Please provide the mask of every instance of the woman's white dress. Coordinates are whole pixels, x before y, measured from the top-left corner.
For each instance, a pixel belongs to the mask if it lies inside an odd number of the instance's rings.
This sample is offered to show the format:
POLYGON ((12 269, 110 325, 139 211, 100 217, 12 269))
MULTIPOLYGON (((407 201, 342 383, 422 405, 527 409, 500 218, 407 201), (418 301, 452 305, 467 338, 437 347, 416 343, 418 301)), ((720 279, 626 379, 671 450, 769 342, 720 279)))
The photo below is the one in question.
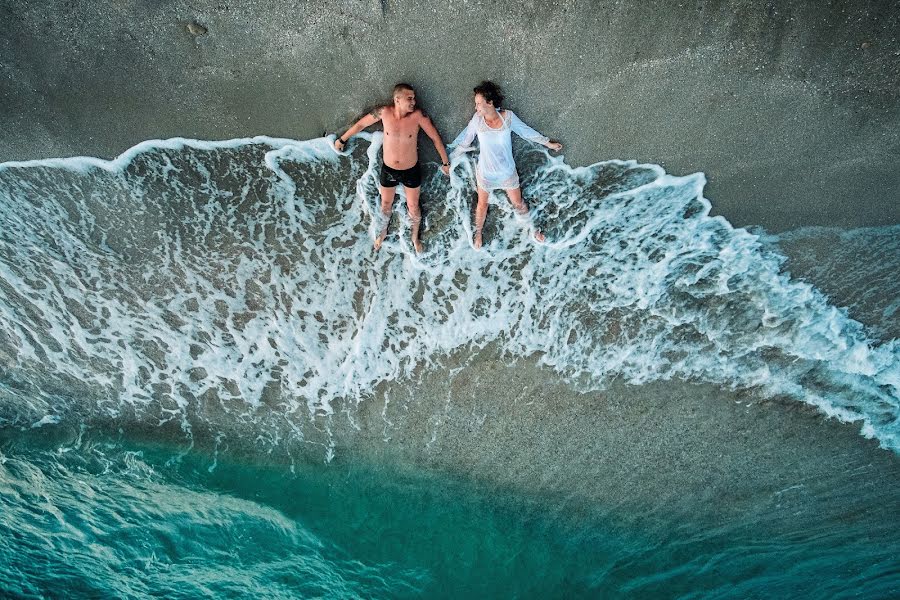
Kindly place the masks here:
POLYGON ((524 123, 510 110, 499 111, 502 119, 502 125, 496 129, 489 127, 482 116, 476 113, 465 128, 452 143, 456 147, 451 154, 451 158, 473 149, 472 143, 477 135, 480 148, 480 153, 476 169, 476 177, 479 187, 485 190, 512 189, 519 187, 519 180, 512 152, 512 131, 530 141, 545 144, 550 140, 524 123))

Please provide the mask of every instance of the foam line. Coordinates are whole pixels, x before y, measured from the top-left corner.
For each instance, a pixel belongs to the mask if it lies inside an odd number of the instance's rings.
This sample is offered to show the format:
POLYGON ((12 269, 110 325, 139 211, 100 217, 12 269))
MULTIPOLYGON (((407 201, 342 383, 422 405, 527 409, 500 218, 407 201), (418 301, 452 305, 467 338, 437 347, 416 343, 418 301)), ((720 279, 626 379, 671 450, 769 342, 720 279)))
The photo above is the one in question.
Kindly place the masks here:
POLYGON ((180 139, 147 141, 108 161, 87 157, 0 164, 0 350, 7 380, 28 380, 35 395, 22 422, 50 423, 70 405, 97 398, 95 409, 112 415, 141 410, 159 420, 185 419, 193 405, 214 406, 252 427, 267 410, 290 417, 332 413, 335 398, 365 401, 383 381, 411 381, 417 368, 433 366, 448 353, 497 343, 511 356, 536 356, 585 391, 603 388, 613 377, 639 383, 677 378, 792 397, 817 406, 828 416, 861 423, 862 433, 897 451, 900 446, 900 352, 896 340, 881 340, 812 285, 781 270, 785 260, 767 240, 710 215, 703 173, 676 178, 658 166, 612 160, 574 169, 543 151, 523 151, 519 157, 525 198, 548 241, 537 245, 530 222, 517 219, 503 194, 493 194, 482 251, 472 249, 473 156, 455 157, 449 182, 428 163, 422 191, 424 254, 412 251, 403 192, 398 193, 391 233, 379 253, 372 252, 372 240, 381 227, 377 175, 381 133, 358 135, 341 154, 333 149, 333 136, 305 141, 260 137, 214 142, 180 139))

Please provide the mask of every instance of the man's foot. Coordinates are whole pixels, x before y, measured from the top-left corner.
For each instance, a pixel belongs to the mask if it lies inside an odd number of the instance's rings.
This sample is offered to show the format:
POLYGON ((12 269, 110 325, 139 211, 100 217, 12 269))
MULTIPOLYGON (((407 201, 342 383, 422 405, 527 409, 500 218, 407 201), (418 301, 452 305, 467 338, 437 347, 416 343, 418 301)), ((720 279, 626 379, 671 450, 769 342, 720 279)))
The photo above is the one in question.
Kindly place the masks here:
POLYGON ((474 234, 473 243, 475 249, 481 249, 483 242, 482 236, 482 232, 479 230, 474 234))
POLYGON ((534 235, 535 240, 539 242, 544 242, 545 240, 545 235, 539 230, 535 230, 534 235))

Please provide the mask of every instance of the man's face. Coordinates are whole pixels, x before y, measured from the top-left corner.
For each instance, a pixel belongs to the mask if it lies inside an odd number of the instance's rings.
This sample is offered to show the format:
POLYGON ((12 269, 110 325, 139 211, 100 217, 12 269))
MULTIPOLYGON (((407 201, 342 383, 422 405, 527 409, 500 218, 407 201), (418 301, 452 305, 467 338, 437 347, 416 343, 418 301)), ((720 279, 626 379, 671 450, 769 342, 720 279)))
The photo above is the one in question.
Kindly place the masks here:
POLYGON ((415 92, 410 90, 401 90, 394 95, 394 102, 396 107, 403 110, 411 112, 415 109, 415 92))

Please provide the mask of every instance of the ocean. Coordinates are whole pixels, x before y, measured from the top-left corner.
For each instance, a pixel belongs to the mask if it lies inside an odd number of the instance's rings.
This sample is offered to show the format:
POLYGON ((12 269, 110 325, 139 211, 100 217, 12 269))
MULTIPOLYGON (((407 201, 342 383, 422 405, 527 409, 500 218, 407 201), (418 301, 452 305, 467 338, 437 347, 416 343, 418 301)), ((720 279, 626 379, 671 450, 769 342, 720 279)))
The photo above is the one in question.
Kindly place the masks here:
POLYGON ((333 151, 330 137, 301 141, 260 137, 217 142, 177 139, 144 142, 112 161, 72 158, 0 164, 0 588, 9 597, 310 597, 337 598, 478 597, 884 598, 900 596, 900 462, 900 347, 898 337, 900 226, 861 229, 805 228, 777 234, 737 228, 710 213, 703 173, 675 177, 656 165, 614 159, 576 168, 536 147, 516 146, 517 162, 534 222, 520 219, 504 197, 493 197, 481 252, 472 248, 473 156, 457 158, 448 180, 430 163, 422 190, 424 253, 413 251, 401 190, 385 245, 376 254, 371 243, 381 227, 377 179, 381 136, 358 135, 343 154, 333 151), (532 238, 534 226, 547 234, 543 245, 532 238))

